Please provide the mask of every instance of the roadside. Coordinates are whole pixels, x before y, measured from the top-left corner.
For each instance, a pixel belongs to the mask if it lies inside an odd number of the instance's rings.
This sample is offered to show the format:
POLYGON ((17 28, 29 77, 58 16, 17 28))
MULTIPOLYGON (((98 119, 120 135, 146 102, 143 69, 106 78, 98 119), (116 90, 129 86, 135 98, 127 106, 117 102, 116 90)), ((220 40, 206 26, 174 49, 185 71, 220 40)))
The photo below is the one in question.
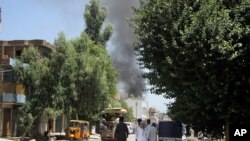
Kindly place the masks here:
MULTIPOLYGON (((0 141, 20 141, 20 138, 18 137, 12 137, 8 138, 0 138, 0 141)), ((100 134, 91 134, 90 136, 90 140, 100 140, 100 134)), ((29 140, 32 141, 36 141, 33 139, 29 140)), ((56 140, 59 141, 65 141, 63 140, 56 140)), ((52 138, 51 141, 53 140, 52 138)))
POLYGON ((91 134, 90 137, 90 139, 100 139, 100 134, 91 134))
POLYGON ((12 140, 2 138, 0 138, 0 141, 14 141, 12 140))
POLYGON ((0 141, 15 141, 19 139, 17 138, 13 138, 9 137, 11 138, 0 138, 0 141))

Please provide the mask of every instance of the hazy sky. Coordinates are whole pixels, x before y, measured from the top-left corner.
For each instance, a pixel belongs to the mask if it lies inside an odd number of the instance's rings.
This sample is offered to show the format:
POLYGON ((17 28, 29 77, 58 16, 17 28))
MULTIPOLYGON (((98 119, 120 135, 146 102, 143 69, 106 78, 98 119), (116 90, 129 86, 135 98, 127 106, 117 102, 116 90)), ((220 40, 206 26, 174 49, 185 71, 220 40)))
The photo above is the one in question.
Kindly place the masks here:
MULTIPOLYGON (((43 39, 51 43, 53 43, 59 32, 63 31, 68 39, 74 38, 80 35, 80 32, 84 30, 85 25, 83 15, 85 4, 89 2, 89 0, 0 0, 1 11, 1 20, 2 20, 0 36, 0 40, 12 40, 21 39, 19 40, 28 39, 26 40, 35 39, 43 39)), ((166 108, 165 103, 169 102, 161 96, 157 96, 148 92, 146 99, 148 103, 149 107, 156 107, 159 111, 164 112, 166 108)), ((112 46, 112 41, 108 44, 112 46)))

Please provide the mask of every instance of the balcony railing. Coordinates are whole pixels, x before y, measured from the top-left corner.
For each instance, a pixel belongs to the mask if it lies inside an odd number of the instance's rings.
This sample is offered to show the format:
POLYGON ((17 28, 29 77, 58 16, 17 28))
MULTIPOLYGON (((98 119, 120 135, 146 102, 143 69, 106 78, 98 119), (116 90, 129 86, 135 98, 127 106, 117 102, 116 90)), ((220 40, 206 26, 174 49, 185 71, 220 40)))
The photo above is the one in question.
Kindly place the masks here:
POLYGON ((3 93, 2 98, 2 103, 9 103, 20 104, 24 104, 26 101, 26 97, 27 96, 14 93, 3 93))

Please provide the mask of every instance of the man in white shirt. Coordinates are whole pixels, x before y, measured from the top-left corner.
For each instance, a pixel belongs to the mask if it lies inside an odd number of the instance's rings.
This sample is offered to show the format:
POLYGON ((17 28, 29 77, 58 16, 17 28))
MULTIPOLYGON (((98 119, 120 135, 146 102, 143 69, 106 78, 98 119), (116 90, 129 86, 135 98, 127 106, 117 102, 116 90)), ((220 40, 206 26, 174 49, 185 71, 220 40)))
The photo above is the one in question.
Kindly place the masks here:
POLYGON ((157 141, 157 130, 155 122, 154 124, 153 122, 149 129, 148 136, 148 141, 157 141))
MULTIPOLYGON (((147 119, 146 123, 147 121, 147 125, 145 129, 147 133, 148 133, 149 133, 150 127, 151 129, 151 124, 149 123, 151 123, 150 119, 147 119)), ((149 139, 148 135, 150 134, 148 134, 147 135, 147 139, 149 139)))
POLYGON ((135 136, 136 141, 138 141, 138 131, 140 127, 140 124, 142 120, 140 119, 138 119, 137 122, 137 126, 135 128, 135 134, 136 138, 135 136))
POLYGON ((137 136, 136 141, 148 141, 148 137, 147 139, 148 135, 148 134, 146 130, 146 125, 145 121, 142 121, 140 124, 140 125, 137 130, 137 136))

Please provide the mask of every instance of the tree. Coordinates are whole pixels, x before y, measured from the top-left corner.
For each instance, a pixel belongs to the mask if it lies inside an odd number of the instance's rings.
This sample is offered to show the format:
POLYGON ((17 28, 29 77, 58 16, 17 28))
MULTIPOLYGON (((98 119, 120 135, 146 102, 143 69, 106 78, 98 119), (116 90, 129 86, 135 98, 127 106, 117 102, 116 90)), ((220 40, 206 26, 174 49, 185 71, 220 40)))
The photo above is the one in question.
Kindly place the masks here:
MULTIPOLYGON (((53 109, 53 101, 57 101, 55 95, 54 97, 54 93, 50 93, 48 88, 47 87, 49 86, 46 79, 45 78, 49 71, 48 66, 48 59, 44 57, 41 56, 36 47, 29 47, 28 49, 24 49, 24 50, 20 58, 17 62, 13 68, 18 82, 24 85, 25 89, 26 99, 26 103, 20 108, 19 125, 18 123, 19 129, 22 133, 22 140, 24 139, 25 135, 29 132, 33 131, 34 123, 36 121, 47 111, 50 109, 53 109)), ((55 110, 56 111, 52 114, 55 114, 59 112, 55 110)))
POLYGON ((86 24, 85 32, 82 33, 80 37, 72 41, 72 43, 79 54, 77 58, 77 66, 80 68, 77 70, 81 70, 81 68, 87 68, 83 71, 79 71, 78 75, 80 76, 78 81, 78 85, 77 89, 78 93, 85 93, 87 94, 81 99, 85 99, 85 102, 82 102, 78 112, 81 113, 81 117, 89 118, 92 122, 99 120, 100 112, 109 105, 116 92, 117 77, 117 73, 114 67, 111 59, 105 47, 106 42, 109 40, 112 34, 112 27, 110 24, 105 26, 103 31, 101 31, 102 26, 105 19, 107 15, 107 11, 106 7, 100 7, 99 0, 91 0, 90 5, 86 5, 85 10, 84 16, 86 24), (83 108, 89 106, 95 104, 95 106, 91 108, 83 108), (84 83, 81 79, 85 79, 84 83), (86 96, 90 98, 86 98, 86 96))
POLYGON ((75 107, 71 105, 76 101, 78 97, 78 92, 77 94, 76 87, 77 63, 76 61, 77 53, 74 47, 71 43, 72 42, 68 41, 63 33, 59 33, 58 38, 54 40, 56 41, 54 43, 55 47, 50 55, 50 60, 48 64, 49 70, 49 72, 45 75, 47 81, 44 83, 49 83, 48 92, 53 93, 55 97, 52 98, 56 100, 51 103, 53 103, 53 107, 58 110, 62 110, 62 108, 64 113, 68 118, 72 118, 71 116, 75 111, 75 107))
POLYGON ((112 34, 112 25, 109 24, 105 26, 105 27, 102 33, 101 30, 104 21, 107 16, 107 8, 105 7, 100 7, 100 3, 99 0, 91 0, 90 5, 86 5, 85 10, 84 16, 86 24, 87 28, 86 26, 85 32, 87 33, 91 40, 93 40, 96 44, 99 43, 103 45, 109 40, 112 34))
POLYGON ((195 1, 158 0, 154 1, 142 0, 140 8, 135 9, 135 16, 133 24, 138 40, 136 47, 139 59, 143 63, 142 67, 149 69, 144 75, 154 87, 151 90, 157 94, 163 94, 168 98, 175 98, 175 102, 170 106, 170 113, 174 119, 192 123, 196 129, 209 128, 209 132, 220 133, 215 129, 222 124, 227 125, 229 123, 236 123, 236 121, 246 121, 250 116, 246 105, 250 104, 249 89, 249 82, 250 78, 249 73, 249 48, 250 44, 249 40, 250 36, 249 19, 250 14, 248 9, 250 4, 248 0, 237 1, 219 0, 195 1), (201 110, 201 114, 196 113, 201 110))
POLYGON ((111 103, 111 107, 118 107, 123 108, 127 110, 127 112, 124 117, 125 117, 125 120, 128 121, 132 121, 136 118, 133 116, 133 111, 131 107, 129 107, 129 106, 125 101, 124 99, 116 100, 118 99, 112 99, 111 103))
POLYGON ((87 23, 86 33, 82 32, 80 36, 70 41, 66 39, 63 33, 60 33, 54 44, 55 46, 48 58, 42 57, 35 48, 29 48, 22 53, 20 61, 16 64, 15 69, 18 81, 24 85, 27 98, 27 102, 21 108, 20 124, 25 130, 25 134, 32 129, 33 123, 45 113, 46 113, 51 117, 55 117, 60 114, 65 114, 70 119, 75 118, 88 120, 92 123, 99 119, 100 114, 103 109, 108 107, 111 99, 110 97, 114 97, 116 91, 117 77, 117 73, 112 63, 111 59, 106 50, 105 45, 111 35, 112 26, 107 26, 101 34, 100 30, 101 26, 106 16, 106 12, 105 8, 99 8, 99 1, 94 0, 86 7, 85 16, 87 23), (97 8, 95 13, 95 8, 97 8))
POLYGON ((80 118, 87 119, 91 120, 93 122, 99 120, 99 116, 101 112, 104 108, 107 108, 110 101, 110 97, 114 97, 116 91, 117 77, 117 73, 107 52, 106 49, 99 44, 97 45, 89 39, 88 35, 84 31, 80 37, 72 41, 72 43, 75 48, 77 52, 76 62, 77 66, 76 71, 76 91, 78 96, 75 102, 70 104, 75 106, 76 111, 80 118))
POLYGON ((92 123, 97 120, 99 120, 99 115, 104 108, 107 108, 110 101, 110 97, 113 97, 116 91, 117 78, 117 74, 107 53, 106 49, 95 44, 89 38, 87 34, 83 32, 80 37, 68 42, 63 33, 60 33, 54 44, 55 46, 48 58, 42 57, 36 48, 32 47, 23 51, 20 61, 19 60, 14 69, 17 75, 18 81, 24 85, 27 98, 27 102, 20 108, 20 129, 26 132, 23 136, 28 132, 33 130, 34 122, 46 113, 50 118, 54 118, 59 115, 65 114, 70 119, 83 119, 88 120, 92 123))

